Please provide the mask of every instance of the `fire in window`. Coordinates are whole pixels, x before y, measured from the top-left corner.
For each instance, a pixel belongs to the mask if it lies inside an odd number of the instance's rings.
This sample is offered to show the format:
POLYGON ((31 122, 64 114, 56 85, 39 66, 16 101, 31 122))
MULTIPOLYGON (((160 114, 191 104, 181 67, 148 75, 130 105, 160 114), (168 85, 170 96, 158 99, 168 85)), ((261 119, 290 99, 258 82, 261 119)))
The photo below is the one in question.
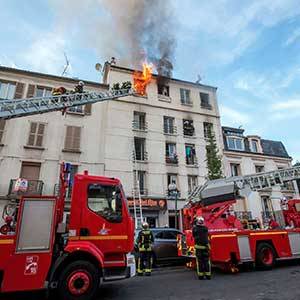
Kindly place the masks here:
POLYGON ((193 136, 195 131, 195 129, 193 125, 193 120, 183 120, 183 131, 184 135, 189 136, 193 136))
POLYGON ((169 86, 161 84, 158 84, 158 94, 161 95, 168 97, 169 97, 169 86))

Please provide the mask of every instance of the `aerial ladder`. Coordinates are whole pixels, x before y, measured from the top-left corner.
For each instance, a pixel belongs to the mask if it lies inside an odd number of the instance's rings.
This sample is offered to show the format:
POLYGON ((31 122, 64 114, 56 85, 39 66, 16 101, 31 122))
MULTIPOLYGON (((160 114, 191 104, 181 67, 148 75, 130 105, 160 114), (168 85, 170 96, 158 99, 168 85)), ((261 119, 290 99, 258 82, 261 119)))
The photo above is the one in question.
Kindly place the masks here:
POLYGON ((136 95, 133 89, 120 89, 118 90, 112 90, 100 92, 94 92, 72 93, 65 94, 53 96, 38 97, 13 100, 7 100, 5 99, 0 101, 0 120, 10 119, 39 114, 56 111, 64 111, 69 108, 73 107, 116 99, 132 95, 136 95))

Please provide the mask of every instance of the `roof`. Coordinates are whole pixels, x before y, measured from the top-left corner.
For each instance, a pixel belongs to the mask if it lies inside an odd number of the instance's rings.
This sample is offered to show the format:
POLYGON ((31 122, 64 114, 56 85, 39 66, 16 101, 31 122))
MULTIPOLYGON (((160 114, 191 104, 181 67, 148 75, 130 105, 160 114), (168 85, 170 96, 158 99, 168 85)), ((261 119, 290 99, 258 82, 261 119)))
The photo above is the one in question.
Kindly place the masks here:
MULTIPOLYGON (((202 84, 188 81, 174 78, 168 78, 169 80, 181 83, 192 85, 199 88, 200 87, 207 88, 215 90, 217 90, 217 87, 202 84)), ((113 69, 126 71, 132 73, 136 70, 134 70, 126 67, 121 66, 113 65, 110 64, 110 68, 113 69)), ((152 74, 153 77, 158 77, 158 75, 156 74, 152 74)))
POLYGON ((224 147, 225 151, 230 151, 240 153, 247 153, 255 155, 263 155, 291 159, 284 145, 281 141, 277 141, 262 139, 260 139, 260 141, 262 149, 262 153, 258 152, 258 153, 251 151, 250 146, 250 139, 246 136, 242 135, 244 134, 244 129, 239 128, 227 127, 223 126, 222 129, 223 133, 223 137, 224 147), (235 133, 239 134, 239 136, 244 138, 244 142, 245 150, 241 150, 229 149, 228 146, 226 137, 230 131, 230 133, 235 133))
POLYGON ((25 75, 55 80, 68 82, 72 83, 76 83, 80 80, 84 81, 84 83, 90 85, 105 88, 103 89, 108 89, 109 85, 98 82, 97 82, 86 80, 79 78, 75 78, 60 76, 44 73, 37 72, 14 68, 4 66, 0 66, 0 71, 12 73, 17 74, 25 75))

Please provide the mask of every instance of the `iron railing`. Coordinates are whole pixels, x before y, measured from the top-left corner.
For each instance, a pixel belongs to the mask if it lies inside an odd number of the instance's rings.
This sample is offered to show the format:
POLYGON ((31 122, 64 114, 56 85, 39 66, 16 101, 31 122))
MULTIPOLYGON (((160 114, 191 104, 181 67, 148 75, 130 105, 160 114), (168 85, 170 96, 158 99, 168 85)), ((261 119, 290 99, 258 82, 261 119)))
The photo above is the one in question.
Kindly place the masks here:
POLYGON ((15 188, 17 179, 11 179, 10 182, 8 192, 8 196, 11 197, 16 197, 18 198, 22 196, 31 196, 42 195, 44 183, 40 180, 28 180, 28 185, 25 191, 16 191, 15 188))
POLYGON ((165 158, 167 164, 173 164, 177 165, 178 163, 178 159, 177 155, 175 156, 170 156, 166 155, 165 158))
POLYGON ((136 152, 134 151, 133 150, 132 155, 133 160, 140 161, 147 161, 148 159, 148 155, 147 151, 136 152))
POLYGON ((132 122, 132 128, 133 130, 142 131, 147 131, 148 127, 148 123, 146 122, 142 122, 134 120, 132 122))

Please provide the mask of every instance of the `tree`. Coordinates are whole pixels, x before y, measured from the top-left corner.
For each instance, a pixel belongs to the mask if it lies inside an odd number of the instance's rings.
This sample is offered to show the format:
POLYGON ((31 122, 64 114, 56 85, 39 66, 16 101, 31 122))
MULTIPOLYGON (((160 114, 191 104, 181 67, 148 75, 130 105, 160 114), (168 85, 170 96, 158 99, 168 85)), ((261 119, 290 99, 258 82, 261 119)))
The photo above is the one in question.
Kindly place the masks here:
POLYGON ((214 134, 212 128, 210 128, 207 132, 207 138, 206 155, 206 159, 208 171, 208 179, 211 180, 218 179, 223 177, 222 170, 222 162, 221 157, 219 154, 219 152, 214 134))

